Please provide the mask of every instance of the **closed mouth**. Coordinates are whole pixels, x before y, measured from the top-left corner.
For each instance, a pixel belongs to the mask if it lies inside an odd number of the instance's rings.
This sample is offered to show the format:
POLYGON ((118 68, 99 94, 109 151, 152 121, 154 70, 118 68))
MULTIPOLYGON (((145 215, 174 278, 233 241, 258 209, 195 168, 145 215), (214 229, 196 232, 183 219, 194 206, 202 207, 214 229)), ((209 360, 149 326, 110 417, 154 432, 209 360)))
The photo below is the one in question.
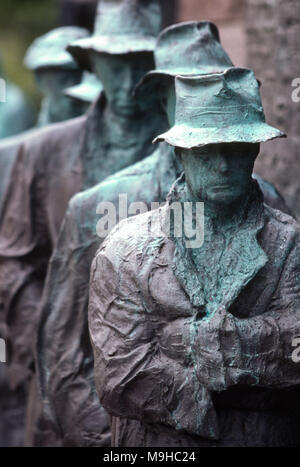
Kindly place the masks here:
POLYGON ((231 188, 231 185, 227 184, 224 184, 220 185, 216 185, 212 188, 215 190, 223 190, 231 188))
POLYGON ((121 109, 126 110, 130 110, 134 108, 135 106, 133 104, 129 104, 127 105, 122 105, 118 107, 121 109))

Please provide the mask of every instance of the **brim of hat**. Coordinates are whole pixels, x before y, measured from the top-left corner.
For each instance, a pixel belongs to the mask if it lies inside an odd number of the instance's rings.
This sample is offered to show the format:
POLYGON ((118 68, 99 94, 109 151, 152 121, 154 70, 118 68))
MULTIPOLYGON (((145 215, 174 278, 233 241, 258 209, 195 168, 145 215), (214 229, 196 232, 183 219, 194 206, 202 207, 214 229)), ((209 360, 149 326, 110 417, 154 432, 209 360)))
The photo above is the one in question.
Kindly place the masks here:
POLYGON ((38 57, 25 57, 24 64, 27 68, 34 71, 40 68, 46 68, 50 67, 70 69, 78 69, 78 65, 72 58, 69 53, 63 52, 52 56, 45 54, 38 57))
POLYGON ((137 95, 141 95, 150 91, 160 86, 162 82, 168 79, 174 78, 179 75, 182 76, 209 75, 207 74, 219 73, 225 71, 226 68, 217 68, 207 67, 202 69, 194 68, 181 68, 170 70, 172 69, 159 69, 153 70, 147 73, 138 83, 135 88, 134 93, 137 95))
POLYGON ((276 138, 285 137, 286 135, 279 130, 263 122, 248 124, 241 124, 229 126, 225 128, 194 128, 183 125, 176 125, 166 132, 158 136, 153 142, 159 142, 164 141, 173 146, 188 149, 199 147, 211 144, 234 143, 261 143, 269 141, 276 138))
POLYGON ((139 81, 134 90, 134 95, 138 100, 142 96, 150 92, 153 92, 157 88, 164 82, 173 78, 175 78, 176 74, 171 74, 173 73, 158 70, 154 70, 149 72, 139 81))
POLYGON ((100 84, 98 88, 93 88, 89 86, 84 84, 79 84, 81 85, 71 87, 66 89, 63 93, 67 96, 87 103, 91 103, 95 101, 99 96, 103 89, 103 86, 100 84))
POLYGON ((83 69, 91 71, 91 67, 88 52, 90 51, 94 51, 98 53, 106 53, 116 55, 121 55, 146 52, 153 53, 155 47, 156 41, 155 37, 120 35, 116 35, 112 36, 106 36, 92 37, 79 40, 69 45, 67 49, 83 69))

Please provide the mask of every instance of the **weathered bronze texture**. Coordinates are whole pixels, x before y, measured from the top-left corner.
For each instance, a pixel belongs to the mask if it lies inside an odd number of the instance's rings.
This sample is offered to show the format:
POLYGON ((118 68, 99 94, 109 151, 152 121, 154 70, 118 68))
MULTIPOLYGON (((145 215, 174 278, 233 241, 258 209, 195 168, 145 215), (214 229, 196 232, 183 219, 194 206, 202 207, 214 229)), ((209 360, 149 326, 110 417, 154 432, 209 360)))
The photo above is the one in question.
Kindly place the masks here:
MULTIPOLYGON (((92 188, 77 195, 70 203, 49 268, 45 291, 43 297, 41 325, 39 329, 37 353, 43 399, 49 417, 61 426, 64 445, 84 445, 84 435, 94 439, 102 415, 95 389, 93 374, 93 358, 88 336, 87 314, 89 273, 92 260, 102 240, 97 236, 96 225, 98 220, 97 207, 100 203, 109 202, 119 207, 119 194, 127 194, 127 208, 133 202, 145 202, 149 209, 152 202, 164 202, 172 184, 182 171, 182 166, 176 158, 172 148, 162 143, 155 152, 144 160, 118 173, 92 188)), ((159 68, 160 47, 166 55, 166 42, 172 50, 172 43, 176 44, 176 52, 165 58, 164 73, 150 72, 147 81, 155 80, 155 91, 161 98, 171 126, 174 122, 175 110, 175 94, 174 79, 177 70, 182 72, 182 58, 191 48, 194 52, 189 61, 190 67, 186 63, 186 71, 189 75, 196 69, 200 73, 202 63, 204 69, 212 71, 216 68, 227 67, 232 63, 218 41, 218 33, 215 26, 206 22, 191 22, 173 26, 163 31, 159 37, 155 51, 155 64, 159 68), (212 55, 215 51, 215 64, 212 63, 212 55)), ((273 187, 260 180, 266 199, 285 210, 284 203, 276 192, 273 187)), ((140 84, 140 97, 144 96, 145 90, 140 84)), ((117 222, 120 219, 117 208, 117 222)))
POLYGON ((1 56, 0 58, 0 77, 1 81, 0 86, 1 91, 0 106, 0 139, 6 138, 27 130, 33 125, 32 110, 24 94, 20 88, 7 79, 2 63, 1 56))
POLYGON ((175 124, 167 134, 158 138, 172 141, 185 172, 176 182, 169 193, 167 204, 162 208, 122 221, 106 240, 98 252, 91 269, 89 312, 90 333, 94 349, 96 385, 102 404, 114 418, 114 443, 118 446, 299 446, 300 432, 299 388, 300 376, 298 365, 292 361, 292 339, 299 334, 300 291, 299 240, 300 226, 293 218, 264 204, 261 191, 251 176, 255 160, 259 152, 259 139, 264 141, 282 133, 266 125, 261 112, 254 103, 260 101, 257 83, 252 72, 235 68, 212 77, 176 77, 177 103, 175 124), (176 234, 176 222, 169 224, 173 203, 179 204, 184 221, 186 217, 184 203, 191 203, 196 221, 197 202, 204 202, 204 224, 196 224, 197 229, 204 228, 204 240, 201 246, 191 247, 185 229, 180 236, 176 234), (206 124, 211 122, 211 112, 217 113, 217 124, 211 125, 211 139, 205 144, 203 134, 209 135, 206 124), (195 108, 201 108, 202 119, 195 120, 195 108), (240 116, 233 132, 232 125, 236 116, 240 116), (240 102, 246 111, 240 115, 240 102))
POLYGON ((37 126, 41 127, 51 123, 59 122, 82 115, 82 108, 78 101, 68 99, 63 92, 65 88, 78 84, 81 81, 82 73, 77 63, 70 54, 66 51, 66 47, 73 41, 87 37, 89 33, 86 29, 73 26, 67 26, 54 29, 36 39, 28 49, 24 59, 25 66, 33 72, 36 78, 36 82, 42 93, 43 97, 41 108, 37 122, 37 126))
MULTIPOLYGON (((0 230, 1 295, 10 342, 9 371, 11 385, 16 388, 30 377, 34 359, 34 344, 38 319, 40 300, 49 258, 54 247, 69 199, 80 190, 94 185, 113 173, 151 154, 156 148, 151 144, 154 137, 164 126, 165 117, 149 97, 146 105, 135 100, 132 95, 133 88, 146 72, 153 68, 152 36, 140 29, 140 35, 148 49, 132 53, 126 51, 111 55, 109 49, 100 53, 92 53, 93 69, 103 85, 103 91, 86 116, 53 125, 31 133, 22 143, 18 151, 4 199, 0 230)), ((159 14, 154 0, 145 4, 140 16, 148 18, 147 4, 150 11, 159 14)), ((101 434, 107 430, 107 421, 101 426, 95 440, 87 439, 86 443, 101 444, 101 434)), ((128 31, 126 24, 129 17, 124 17, 123 6, 114 10, 114 14, 123 16, 119 23, 128 31)), ((101 31, 96 24, 94 40, 101 36, 101 31)), ((115 43, 124 38, 113 31, 115 43)), ((108 9, 110 3, 116 5, 115 1, 104 1, 108 9)), ((128 8, 128 14, 136 12, 134 8, 128 8)), ((159 17, 151 29, 154 33, 159 17)), ((134 2, 129 0, 124 2, 132 6, 134 2)), ((107 444, 107 437, 103 442, 107 444)))
POLYGON ((207 77, 191 78, 187 77, 177 80, 176 96, 177 100, 176 111, 176 124, 167 132, 156 139, 158 142, 163 140, 174 146, 189 149, 209 144, 215 144, 237 142, 244 143, 259 143, 285 136, 282 132, 266 123, 259 92, 259 84, 251 70, 239 68, 231 68, 221 74, 213 74, 207 77), (202 87, 198 85, 204 83, 202 87))
MULTIPOLYGON (((91 189, 77 196, 71 202, 50 266, 43 299, 41 324, 39 330, 38 347, 41 387, 48 416, 57 421, 62 428, 63 441, 65 445, 75 444, 80 445, 84 444, 84 436, 94 440, 102 415, 94 386, 93 371, 93 358, 88 336, 87 312, 89 273, 92 260, 101 242, 95 230, 98 218, 97 207, 100 202, 110 202, 117 206, 120 192, 127 195, 127 205, 134 202, 145 202, 150 209, 151 202, 163 202, 172 184, 181 173, 182 168, 171 148, 164 144, 144 160, 117 174, 91 189), (86 336, 82 340, 79 336, 86 336)), ((202 64, 206 71, 231 65, 230 60, 220 44, 216 26, 206 22, 191 22, 176 25, 162 32, 155 48, 155 61, 157 67, 161 46, 166 54, 165 42, 177 44, 177 53, 171 55, 172 60, 165 58, 164 77, 168 80, 162 79, 158 94, 161 98, 171 126, 174 120, 175 104, 174 79, 177 69, 182 71, 182 57, 189 46, 195 51, 190 58, 190 68, 185 70, 190 73, 197 67, 199 73, 202 64), (213 65, 212 60, 213 53, 216 57, 213 65), (208 44, 206 50, 201 44, 208 44)), ((145 100, 147 93, 143 91, 139 96, 140 100, 145 100)), ((156 72, 150 72, 152 77, 156 72)))
POLYGON ((155 47, 157 37, 161 28, 161 8, 158 0, 101 0, 98 5, 94 31, 93 35, 89 38, 81 39, 68 46, 67 50, 72 54, 83 69, 91 70, 92 66, 89 52, 93 51, 98 53, 102 53, 114 55, 137 53, 152 53, 155 47))

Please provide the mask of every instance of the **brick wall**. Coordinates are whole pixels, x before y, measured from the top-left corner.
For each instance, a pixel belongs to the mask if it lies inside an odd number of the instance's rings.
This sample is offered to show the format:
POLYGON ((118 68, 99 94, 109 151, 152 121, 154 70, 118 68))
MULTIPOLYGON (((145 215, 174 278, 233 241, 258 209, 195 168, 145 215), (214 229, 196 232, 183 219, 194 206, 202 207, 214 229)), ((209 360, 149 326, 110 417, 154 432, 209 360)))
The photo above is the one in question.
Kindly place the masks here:
POLYGON ((256 166, 256 171, 277 186, 296 215, 300 220, 300 103, 294 103, 291 96, 294 89, 291 85, 293 79, 300 77, 300 15, 299 0, 247 0, 248 4, 247 15, 247 22, 248 60, 249 66, 253 68, 257 76, 262 82, 262 94, 267 120, 287 133, 288 138, 267 143, 262 146, 261 155, 256 166))
POLYGON ((245 0, 178 0, 178 21, 201 20, 209 20, 215 22, 220 30, 221 40, 224 47, 230 55, 235 65, 246 66, 246 36, 244 18, 245 0))
POLYGON ((243 0, 179 0, 178 11, 179 16, 182 21, 189 20, 191 17, 196 15, 198 19, 206 19, 208 18, 214 21, 220 21, 220 22, 237 20, 243 17, 244 8, 245 4, 243 0))

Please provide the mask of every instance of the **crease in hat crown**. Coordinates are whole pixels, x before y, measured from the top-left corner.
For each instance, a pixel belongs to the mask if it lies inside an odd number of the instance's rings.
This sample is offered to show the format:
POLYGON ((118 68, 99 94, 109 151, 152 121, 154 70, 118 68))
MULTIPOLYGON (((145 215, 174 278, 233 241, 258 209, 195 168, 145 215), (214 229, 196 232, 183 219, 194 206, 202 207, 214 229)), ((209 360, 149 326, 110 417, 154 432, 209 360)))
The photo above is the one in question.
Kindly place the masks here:
POLYGON ((223 72, 208 75, 188 76, 177 76, 175 80, 176 96, 176 102, 175 125, 168 131, 157 137, 153 142, 164 141, 173 146, 189 149, 210 144, 241 142, 248 143, 262 143, 276 138, 286 136, 282 132, 266 123, 259 90, 259 85, 252 70, 244 68, 233 67, 223 72))
POLYGON ((149 92, 163 80, 178 75, 193 75, 213 73, 223 71, 233 66, 232 61, 220 43, 220 38, 218 28, 214 23, 207 21, 190 21, 173 25, 163 30, 158 37, 154 52, 155 70, 148 72, 138 84, 135 91, 139 95, 149 92))
POLYGON ((120 55, 132 53, 145 52, 153 52, 156 42, 157 37, 161 29, 161 8, 158 0, 100 0, 98 3, 93 36, 89 38, 76 41, 69 46, 68 50, 79 63, 81 67, 90 70, 88 51, 92 50, 99 53, 104 53, 120 55))
POLYGON ((28 69, 35 70, 41 68, 54 67, 70 69, 78 69, 78 65, 70 53, 66 51, 66 47, 72 42, 76 40, 85 38, 90 35, 89 31, 86 29, 74 26, 65 26, 63 27, 56 28, 35 39, 27 51, 24 58, 24 64, 28 69))

